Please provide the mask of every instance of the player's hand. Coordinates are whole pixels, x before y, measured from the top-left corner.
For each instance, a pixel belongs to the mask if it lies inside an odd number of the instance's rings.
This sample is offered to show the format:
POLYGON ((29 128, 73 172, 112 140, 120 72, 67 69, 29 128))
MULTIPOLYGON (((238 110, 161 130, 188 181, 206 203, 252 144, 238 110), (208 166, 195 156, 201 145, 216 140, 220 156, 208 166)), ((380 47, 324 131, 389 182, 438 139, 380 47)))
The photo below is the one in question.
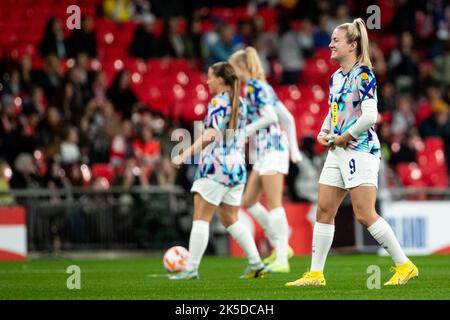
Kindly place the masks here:
POLYGON ((175 156, 172 160, 173 165, 177 167, 177 168, 181 166, 182 165, 184 161, 182 156, 180 155, 176 155, 178 156, 175 156))
POLYGON ((326 133, 322 131, 318 134, 317 139, 317 140, 322 146, 327 147, 327 148, 332 146, 333 142, 332 135, 326 133))
POLYGON ((345 135, 342 135, 335 137, 333 142, 334 146, 340 147, 345 149, 347 147, 348 143, 350 140, 347 134, 343 134, 345 135))
POLYGON ((292 162, 297 164, 303 160, 303 158, 298 148, 292 148, 290 151, 290 158, 292 162))

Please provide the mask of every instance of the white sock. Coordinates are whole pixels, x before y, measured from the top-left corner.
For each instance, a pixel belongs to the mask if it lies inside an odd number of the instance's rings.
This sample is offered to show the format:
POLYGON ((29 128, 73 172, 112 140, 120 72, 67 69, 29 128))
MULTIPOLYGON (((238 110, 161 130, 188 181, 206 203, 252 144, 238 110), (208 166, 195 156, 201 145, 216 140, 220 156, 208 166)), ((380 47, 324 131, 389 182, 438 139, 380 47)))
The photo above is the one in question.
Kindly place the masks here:
POLYGON ((335 226, 331 224, 325 224, 316 222, 314 226, 313 232, 312 251, 312 259, 310 271, 319 271, 323 272, 326 259, 332 243, 334 238, 335 226))
POLYGON ((377 221, 367 228, 370 233, 379 243, 390 255, 396 265, 402 264, 408 261, 408 259, 404 253, 392 229, 385 219, 384 220, 381 216, 377 221))
POLYGON ((270 211, 269 215, 271 224, 271 228, 275 235, 275 247, 277 255, 276 260, 277 263, 284 265, 288 263, 288 238, 289 228, 287 220, 285 211, 283 207, 279 207, 270 211))
POLYGON ((255 218, 262 227, 265 232, 265 234, 269 241, 272 247, 275 247, 275 233, 274 233, 270 223, 269 214, 268 210, 260 203, 258 202, 251 207, 247 209, 250 214, 255 218))
POLYGON ((209 238, 209 222, 202 220, 194 220, 192 226, 189 242, 189 256, 186 269, 189 270, 197 270, 199 266, 204 253, 207 247, 209 238))
POLYGON ((247 257, 250 267, 256 267, 261 263, 261 259, 259 254, 254 240, 248 228, 242 223, 242 222, 238 221, 228 227, 227 230, 231 235, 235 239, 239 245, 244 251, 247 257))

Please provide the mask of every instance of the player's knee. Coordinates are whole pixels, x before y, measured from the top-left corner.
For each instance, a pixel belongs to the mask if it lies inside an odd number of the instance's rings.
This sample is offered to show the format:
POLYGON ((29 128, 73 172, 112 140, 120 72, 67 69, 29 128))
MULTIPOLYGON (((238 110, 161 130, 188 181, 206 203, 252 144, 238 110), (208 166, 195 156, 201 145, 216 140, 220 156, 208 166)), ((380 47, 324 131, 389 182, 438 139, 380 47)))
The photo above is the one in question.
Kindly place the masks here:
POLYGON ((245 208, 246 209, 250 208, 256 204, 257 202, 257 201, 253 199, 243 198, 241 206, 245 208))
POLYGON ((230 215, 225 214, 221 215, 221 221, 225 228, 227 228, 232 225, 236 222, 237 222, 237 217, 233 216, 235 215, 230 215))
POLYGON ((318 206, 317 210, 316 221, 322 223, 331 223, 334 221, 335 211, 334 213, 335 210, 329 206, 322 204, 319 203, 318 206))

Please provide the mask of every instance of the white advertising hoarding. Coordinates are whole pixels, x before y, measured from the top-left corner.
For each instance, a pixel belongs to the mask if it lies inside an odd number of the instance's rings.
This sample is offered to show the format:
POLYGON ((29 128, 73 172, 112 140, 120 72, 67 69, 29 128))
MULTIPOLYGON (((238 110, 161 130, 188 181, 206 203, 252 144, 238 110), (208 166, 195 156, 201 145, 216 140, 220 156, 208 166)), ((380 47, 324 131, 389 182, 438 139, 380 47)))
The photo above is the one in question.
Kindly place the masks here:
MULTIPOLYGON (((402 247, 407 255, 424 255, 436 253, 450 253, 450 201, 396 201, 394 202, 384 202, 381 207, 382 211, 382 216, 386 219, 393 229, 402 247)), ((380 249, 379 253, 383 255, 388 254, 384 249, 380 249)))

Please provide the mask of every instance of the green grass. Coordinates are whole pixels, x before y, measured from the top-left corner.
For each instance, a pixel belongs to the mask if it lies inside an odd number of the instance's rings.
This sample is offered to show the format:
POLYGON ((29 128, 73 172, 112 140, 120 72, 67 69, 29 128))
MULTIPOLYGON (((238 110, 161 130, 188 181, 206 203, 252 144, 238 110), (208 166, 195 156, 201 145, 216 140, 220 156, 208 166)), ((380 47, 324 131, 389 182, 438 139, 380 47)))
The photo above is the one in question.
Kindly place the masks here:
POLYGON ((378 265, 381 269, 381 282, 385 282, 391 275, 389 271, 391 259, 372 255, 352 255, 350 256, 329 256, 326 271, 327 286, 311 288, 301 287, 284 287, 285 282, 294 280, 300 276, 309 265, 310 257, 297 257, 290 260, 292 271, 288 274, 272 274, 263 279, 241 280, 239 276, 246 265, 246 260, 226 257, 205 257, 202 262, 200 273, 201 281, 169 281, 163 267, 161 258, 144 258, 109 260, 38 260, 23 262, 0 262, 0 300, 7 299, 194 299, 204 300, 209 299, 344 299, 450 299, 450 256, 440 255, 412 258, 420 270, 420 277, 411 281, 404 287, 384 287, 372 290, 367 289, 366 282, 369 275, 366 271, 369 265, 378 265), (70 275, 65 271, 69 265, 78 265, 81 269, 81 290, 68 290, 65 283, 70 275))

